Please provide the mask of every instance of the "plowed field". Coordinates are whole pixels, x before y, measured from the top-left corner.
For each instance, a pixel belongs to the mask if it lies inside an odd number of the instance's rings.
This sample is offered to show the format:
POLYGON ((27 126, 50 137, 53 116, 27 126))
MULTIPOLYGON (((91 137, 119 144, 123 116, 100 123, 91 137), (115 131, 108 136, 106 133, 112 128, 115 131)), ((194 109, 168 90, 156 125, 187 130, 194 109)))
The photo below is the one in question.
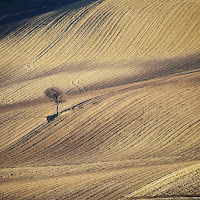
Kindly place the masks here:
POLYGON ((84 1, 44 14, 0 27, 1 32, 0 49, 0 122, 1 126, 0 139, 0 199, 39 199, 43 200, 60 199, 163 199, 200 199, 200 60, 200 0, 191 1, 157 0, 105 0, 103 1, 84 1), (49 87, 60 87, 64 92, 63 101, 59 106, 59 116, 48 123, 46 118, 56 113, 56 104, 45 97, 43 92, 49 87))

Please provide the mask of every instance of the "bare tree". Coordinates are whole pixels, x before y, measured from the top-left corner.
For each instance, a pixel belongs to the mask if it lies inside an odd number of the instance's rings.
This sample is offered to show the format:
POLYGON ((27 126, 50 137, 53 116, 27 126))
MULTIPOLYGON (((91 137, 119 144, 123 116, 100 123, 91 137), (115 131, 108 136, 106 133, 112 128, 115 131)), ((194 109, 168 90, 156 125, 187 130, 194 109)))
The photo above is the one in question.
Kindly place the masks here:
POLYGON ((53 99, 57 106, 57 116, 58 114, 58 110, 59 104, 61 101, 61 99, 63 95, 63 91, 60 89, 56 87, 51 87, 47 89, 46 89, 44 93, 45 93, 45 96, 51 99, 53 99))

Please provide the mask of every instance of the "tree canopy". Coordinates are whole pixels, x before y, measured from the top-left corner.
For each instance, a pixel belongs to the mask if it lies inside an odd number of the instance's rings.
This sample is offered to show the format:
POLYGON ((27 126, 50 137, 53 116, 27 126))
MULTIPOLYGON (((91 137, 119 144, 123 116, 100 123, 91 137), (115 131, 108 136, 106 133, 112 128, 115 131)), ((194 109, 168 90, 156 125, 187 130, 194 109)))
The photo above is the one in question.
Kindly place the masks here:
POLYGON ((61 98, 63 95, 63 91, 59 88, 55 87, 51 87, 51 88, 46 89, 44 93, 45 93, 45 97, 46 96, 49 98, 54 100, 56 104, 57 103, 58 104, 60 102, 61 98))

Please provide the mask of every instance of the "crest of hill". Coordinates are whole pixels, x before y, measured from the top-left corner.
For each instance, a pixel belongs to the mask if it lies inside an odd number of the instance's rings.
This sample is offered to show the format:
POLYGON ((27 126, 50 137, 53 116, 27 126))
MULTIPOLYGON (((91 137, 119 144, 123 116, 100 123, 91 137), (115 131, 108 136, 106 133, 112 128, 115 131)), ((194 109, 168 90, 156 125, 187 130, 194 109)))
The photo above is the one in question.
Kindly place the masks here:
POLYGON ((199 0, 194 1, 152 0, 146 0, 142 1, 136 0, 106 0, 102 1, 96 1, 87 4, 85 3, 71 7, 65 7, 18 23, 7 27, 2 34, 2 38, 0 42, 0 67, 1 71, 0 75, 3 94, 1 94, 1 103, 5 103, 7 99, 13 99, 14 102, 41 97, 45 89, 53 84, 63 88, 69 92, 81 92, 89 89, 93 89, 109 87, 118 84, 123 84, 131 82, 135 80, 147 79, 164 74, 175 73, 174 68, 178 65, 181 71, 190 69, 199 68, 200 38, 200 4, 199 0), (34 89, 34 98, 31 94, 34 89))

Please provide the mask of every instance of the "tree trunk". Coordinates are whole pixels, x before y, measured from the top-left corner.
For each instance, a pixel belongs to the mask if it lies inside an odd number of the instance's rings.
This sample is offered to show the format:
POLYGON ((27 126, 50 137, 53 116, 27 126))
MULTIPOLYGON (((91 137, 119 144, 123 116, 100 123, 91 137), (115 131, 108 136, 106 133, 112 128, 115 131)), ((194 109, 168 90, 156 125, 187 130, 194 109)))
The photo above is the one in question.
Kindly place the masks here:
POLYGON ((58 102, 57 104, 57 117, 58 115, 58 102))

